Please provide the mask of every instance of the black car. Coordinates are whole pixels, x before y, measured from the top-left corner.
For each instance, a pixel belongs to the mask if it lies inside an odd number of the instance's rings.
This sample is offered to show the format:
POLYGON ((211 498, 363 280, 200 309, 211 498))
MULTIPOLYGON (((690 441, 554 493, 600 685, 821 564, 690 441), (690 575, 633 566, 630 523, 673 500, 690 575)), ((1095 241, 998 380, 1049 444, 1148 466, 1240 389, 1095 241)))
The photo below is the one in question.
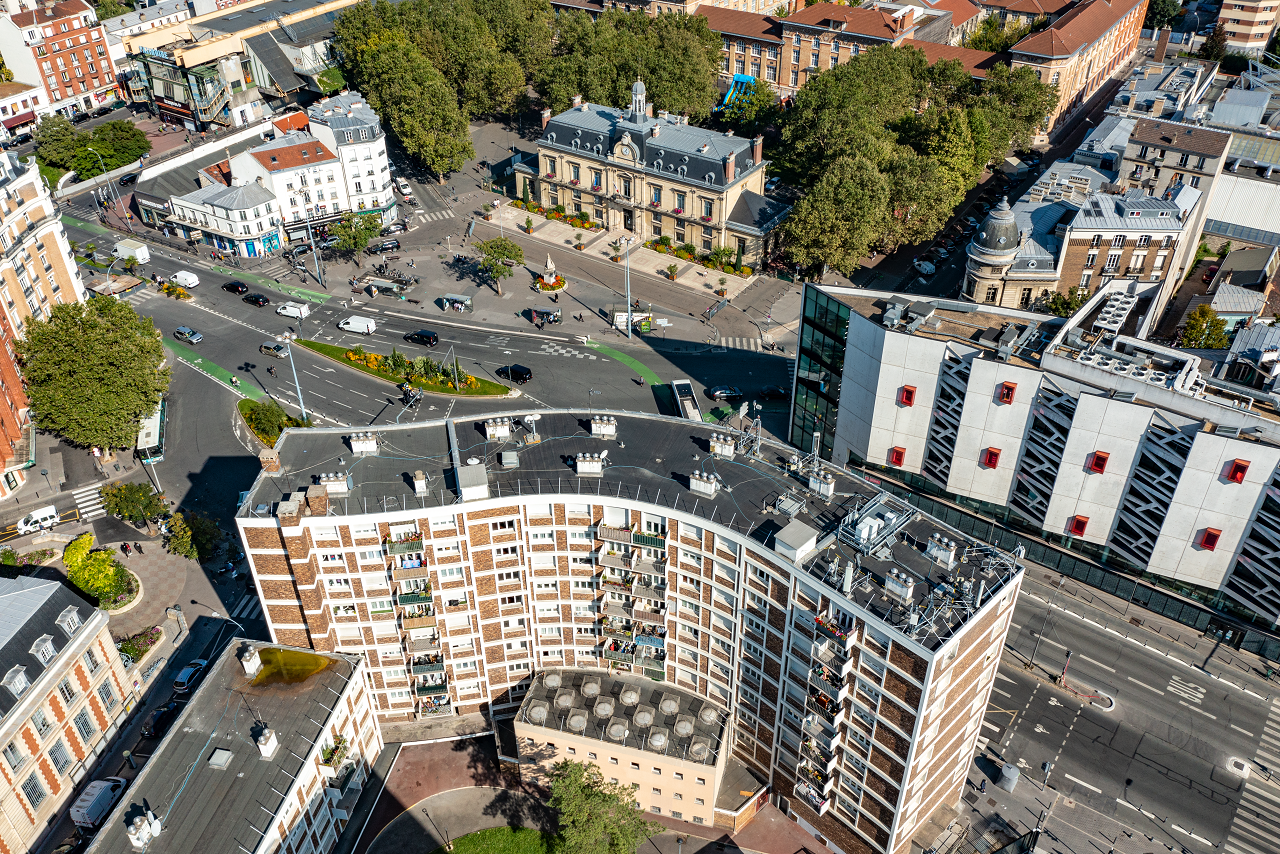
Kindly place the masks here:
POLYGON ((423 329, 405 335, 405 340, 414 343, 430 347, 435 347, 438 343, 438 336, 435 332, 423 329))
POLYGON ((229 292, 237 294, 243 294, 247 293, 249 289, 244 283, 237 281, 232 281, 222 285, 222 289, 229 292))
POLYGON ((718 386, 710 389, 706 394, 712 401, 721 401, 732 402, 742 400, 743 394, 740 389, 730 386, 718 386))
POLYGON ((765 400, 783 400, 788 399, 790 395, 786 390, 779 386, 774 385, 760 388, 759 398, 765 400))
POLYGON ((6 147, 14 147, 23 145, 29 143, 33 140, 33 135, 27 131, 16 135, 9 140, 6 147))
POLYGON ((387 252, 398 251, 400 248, 400 242, 396 239, 389 239, 376 244, 370 245, 367 251, 370 254, 378 254, 387 252))
POLYGON ((408 229, 404 223, 395 223, 382 229, 381 234, 384 236, 403 233, 408 229))
POLYGON ((163 737, 176 717, 182 705, 176 701, 172 701, 153 711, 141 729, 141 737, 152 739, 163 737))
POLYGON ((122 186, 129 186, 135 184, 139 177, 140 173, 135 172, 124 175, 120 178, 118 183, 122 186))
POLYGON ((270 302, 270 300, 266 295, 255 293, 243 297, 243 301, 259 307, 267 306, 270 302))
POLYGON ((497 369, 496 374, 501 378, 506 379, 517 384, 524 384, 532 380, 533 374, 529 368, 516 364, 513 365, 501 367, 497 369))
POLYGON ((75 113, 70 119, 73 124, 80 124, 90 119, 91 115, 87 112, 82 112, 75 113))

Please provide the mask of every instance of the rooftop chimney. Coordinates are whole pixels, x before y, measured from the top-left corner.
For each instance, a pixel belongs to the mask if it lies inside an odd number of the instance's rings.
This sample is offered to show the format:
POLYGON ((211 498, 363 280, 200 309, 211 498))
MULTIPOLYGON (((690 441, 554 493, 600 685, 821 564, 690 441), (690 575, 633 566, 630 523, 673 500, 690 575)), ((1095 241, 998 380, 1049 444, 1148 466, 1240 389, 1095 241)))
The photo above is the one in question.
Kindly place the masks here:
POLYGON ((763 136, 759 135, 752 140, 752 158, 754 163, 758 165, 763 162, 763 136))
POLYGON ((279 454, 275 449, 269 448, 263 450, 258 454, 261 467, 264 472, 274 473, 281 471, 281 466, 279 454))
POLYGON ((427 494, 427 480, 425 474, 420 470, 415 470, 413 474, 413 480, 415 495, 419 497, 425 497, 427 494))
POLYGON ((572 99, 571 105, 573 108, 577 108, 581 106, 582 99, 580 95, 574 95, 572 99))
POLYGON ((271 759, 278 745, 278 740, 273 729, 266 729, 257 737, 256 742, 263 759, 271 759))
POLYGON ((259 652, 257 646, 251 644, 241 656, 240 660, 247 676, 254 676, 260 671, 262 664, 259 652))
POLYGON ((726 183, 732 182, 736 177, 736 161, 732 155, 724 158, 724 172, 726 183))
POLYGON ((552 114, 550 109, 544 109, 541 114, 541 120, 542 128, 545 130, 551 118, 552 114))
POLYGON ((1155 62, 1159 63, 1163 62, 1166 56, 1167 50, 1171 37, 1171 27, 1165 27, 1160 29, 1153 58, 1155 62))

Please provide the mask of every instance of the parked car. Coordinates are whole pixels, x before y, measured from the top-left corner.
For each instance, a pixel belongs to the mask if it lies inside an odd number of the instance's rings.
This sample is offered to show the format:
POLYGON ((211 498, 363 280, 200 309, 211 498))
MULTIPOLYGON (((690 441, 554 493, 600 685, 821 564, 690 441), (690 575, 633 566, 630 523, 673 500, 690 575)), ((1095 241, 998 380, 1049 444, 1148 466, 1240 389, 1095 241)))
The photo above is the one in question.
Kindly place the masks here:
POLYGON ((1211 282, 1220 269, 1220 265, 1212 265, 1207 268, 1206 273, 1202 275, 1202 282, 1211 282))
POLYGON ((122 176, 118 182, 120 186, 129 186, 135 184, 139 177, 140 173, 134 172, 122 176))
POLYGON ((341 238, 335 237, 329 237, 319 243, 319 249, 326 250, 335 246, 340 242, 341 238))
POLYGON ((381 234, 384 236, 405 233, 407 230, 407 226, 403 223, 397 222, 382 229, 381 234))
POLYGON ((172 701, 154 710, 148 717, 141 730, 142 738, 154 739, 162 737, 176 718, 182 704, 177 701, 172 701))
POLYGON ((243 297, 243 301, 259 307, 267 306, 270 302, 270 299, 265 295, 258 293, 254 293, 243 297))
POLYGON ((766 193, 775 191, 782 181, 780 177, 776 176, 769 179, 765 184, 764 189, 766 193))
POLYGON ((29 132, 24 132, 16 135, 7 142, 6 147, 16 147, 30 143, 33 139, 33 135, 29 132))
POLYGON ((284 256, 292 260, 305 253, 312 251, 312 246, 310 242, 306 242, 289 248, 284 254, 284 256))
POLYGON ((413 192, 411 186, 404 178, 397 176, 394 180, 396 188, 401 195, 407 197, 413 197, 413 192))
POLYGON ((222 289, 229 292, 242 295, 248 292, 248 286, 241 282, 237 281, 231 281, 223 285, 222 284, 222 289))
POLYGON ((88 845, 92 840, 92 836, 87 836, 77 827, 73 834, 60 842, 49 854, 79 854, 86 849, 88 845))
POLYGON ((260 345, 259 352, 264 355, 284 359, 287 353, 287 348, 285 344, 277 342, 267 342, 260 345))
POLYGON ((197 331, 187 326, 179 326, 174 330, 173 335, 176 340, 194 344, 203 341, 203 335, 197 331))
POLYGON ((964 219, 964 226, 967 231, 977 229, 980 224, 978 220, 971 216, 964 219))
POLYGON ((774 385, 762 387, 758 396, 764 400, 784 400, 789 398, 789 392, 781 387, 774 385))
POLYGON ((82 111, 74 114, 70 119, 73 124, 80 124, 90 119, 91 115, 87 112, 82 111))
POLYGON ((375 244, 371 244, 366 251, 372 255, 400 250, 400 241, 397 239, 388 239, 375 244))
POLYGON ((496 371, 496 375, 502 379, 506 379, 517 384, 524 384, 532 380, 533 374, 529 368, 514 363, 513 365, 500 367, 496 371))
POLYGON ((931 276, 935 274, 936 270, 935 266, 927 261, 917 260, 912 264, 915 270, 924 276, 931 276))
POLYGON ((175 693, 189 693, 194 689, 200 680, 208 663, 206 659, 195 659, 182 669, 175 680, 173 688, 175 693))
POLYGON ((937 245, 931 250, 936 257, 945 258, 949 256, 950 252, 944 245, 937 245))
POLYGON ((435 347, 438 343, 438 334, 434 331, 423 329, 405 335, 405 340, 414 343, 430 347, 435 347))
POLYGON ((742 400, 743 394, 740 389, 730 386, 718 386, 710 389, 707 393, 708 398, 714 401, 721 401, 732 402, 742 400))

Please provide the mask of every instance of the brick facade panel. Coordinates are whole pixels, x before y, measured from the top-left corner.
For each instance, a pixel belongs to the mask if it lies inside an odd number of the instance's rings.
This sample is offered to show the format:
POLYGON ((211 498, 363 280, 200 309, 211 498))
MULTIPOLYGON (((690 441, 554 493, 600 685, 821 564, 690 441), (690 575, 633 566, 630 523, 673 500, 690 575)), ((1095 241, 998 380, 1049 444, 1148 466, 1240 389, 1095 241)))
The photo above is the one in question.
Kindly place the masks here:
POLYGON ((290 565, 285 555, 279 554, 254 554, 249 557, 256 575, 267 575, 288 576, 292 574, 290 565))
POLYGON ((279 550, 285 547, 279 528, 275 527, 245 527, 241 531, 243 541, 249 550, 279 550))

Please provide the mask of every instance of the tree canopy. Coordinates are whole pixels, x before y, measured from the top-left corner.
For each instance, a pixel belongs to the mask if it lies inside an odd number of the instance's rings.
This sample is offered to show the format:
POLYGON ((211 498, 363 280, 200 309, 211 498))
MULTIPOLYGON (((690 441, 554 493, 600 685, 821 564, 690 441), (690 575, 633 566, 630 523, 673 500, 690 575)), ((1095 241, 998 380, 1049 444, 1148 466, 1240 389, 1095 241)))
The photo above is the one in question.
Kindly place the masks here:
POLYGON ((664 826, 645 818, 645 814, 635 807, 635 783, 629 786, 606 782, 597 765, 563 760, 550 769, 551 789, 550 806, 558 812, 560 850, 583 854, 634 854, 638 846, 650 835, 667 830, 664 826))
POLYGON ((1179 0, 1150 0, 1143 27, 1156 30, 1174 24, 1182 12, 1182 7, 1179 0))
POLYGON ((24 338, 16 343, 28 395, 37 425, 78 445, 114 448, 131 446, 136 440, 140 422, 154 412, 169 383, 169 370, 160 368, 165 353, 152 319, 140 317, 129 303, 112 299, 95 299, 88 302, 55 305, 48 320, 30 319, 24 338))
POLYGON ((742 136, 754 136, 773 121, 777 114, 777 98, 773 88, 765 81, 757 78, 743 88, 740 95, 724 108, 721 114, 723 119, 734 126, 742 136))
POLYGON ((562 12, 556 21, 555 46, 534 82, 537 92, 555 113, 568 108, 574 95, 581 95, 586 101, 620 108, 629 105, 631 87, 638 78, 645 82, 648 100, 657 109, 689 114, 695 120, 709 116, 719 97, 717 83, 723 39, 711 31, 703 15, 660 15, 653 17, 643 11, 625 12, 610 8, 593 19, 583 11, 562 12))
POLYGON ((522 264, 524 260, 522 247, 511 239, 501 236, 475 244, 481 256, 480 266, 494 279, 497 292, 501 295, 501 280, 513 276, 512 266, 507 263, 522 264))
POLYGON ((1007 25, 996 15, 988 15, 971 34, 966 37, 963 44, 965 48, 994 52, 1006 52, 1030 33, 1039 31, 1047 27, 1049 22, 1046 17, 1040 16, 1031 22, 1018 25, 1007 25))
POLYGON ((1230 346, 1230 337, 1226 331, 1226 323, 1209 304, 1201 304, 1188 315, 1180 341, 1181 347, 1199 349, 1225 349, 1230 346))
POLYGON ((346 213, 341 220, 329 226, 329 233, 331 237, 337 238, 338 242, 332 247, 336 252, 354 257, 367 248, 371 240, 380 234, 382 227, 379 215, 346 213))
POLYGON ((109 171, 135 162, 151 150, 151 144, 144 131, 128 121, 122 120, 107 122, 88 132, 79 132, 68 119, 58 113, 43 117, 33 133, 37 148, 37 158, 41 163, 64 170, 74 170, 80 178, 85 179, 101 174, 104 166, 109 171))
POLYGON ((122 517, 136 524, 140 524, 163 515, 167 510, 163 493, 156 493, 149 483, 131 483, 109 484, 100 489, 106 511, 110 514, 122 517))
POLYGON ((1031 69, 995 65, 985 80, 975 81, 956 60, 929 65, 924 53, 912 48, 882 46, 863 52, 837 67, 814 75, 798 93, 792 108, 784 114, 780 155, 804 185, 811 187, 783 226, 795 262, 808 266, 823 261, 848 275, 871 248, 892 249, 929 238, 939 230, 990 161, 1010 148, 1028 145, 1037 126, 1056 103, 1056 90, 1040 82, 1031 69))
POLYGON ((1227 56, 1227 38, 1225 29, 1220 23, 1206 38, 1197 51, 1198 57, 1205 60, 1221 62, 1227 56))

